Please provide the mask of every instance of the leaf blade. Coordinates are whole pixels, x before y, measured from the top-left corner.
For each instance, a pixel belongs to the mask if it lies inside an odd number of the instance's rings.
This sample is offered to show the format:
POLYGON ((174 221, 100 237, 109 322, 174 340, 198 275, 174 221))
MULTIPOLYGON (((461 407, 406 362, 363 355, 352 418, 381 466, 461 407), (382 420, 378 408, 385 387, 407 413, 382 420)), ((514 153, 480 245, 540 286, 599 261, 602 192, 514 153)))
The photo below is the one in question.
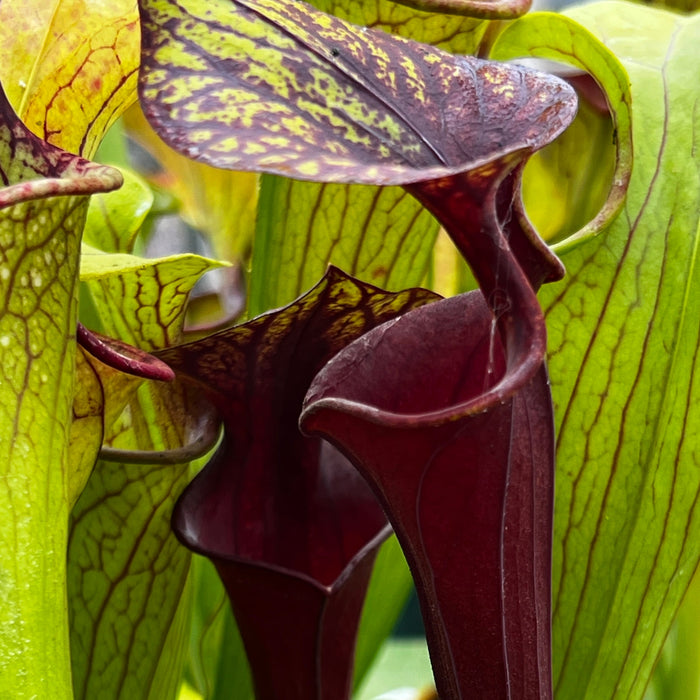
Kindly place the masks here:
POLYGON ((523 55, 549 58, 573 65, 588 72, 598 83, 608 99, 616 133, 616 159, 612 184, 606 202, 594 219, 586 224, 583 228, 554 247, 557 252, 564 252, 581 240, 598 232, 614 219, 623 205, 631 176, 633 155, 630 98, 630 82, 625 70, 612 52, 587 29, 568 17, 553 13, 535 13, 520 19, 508 26, 498 38, 491 52, 493 58, 501 60, 513 59, 523 55))
POLYGON ((688 304, 697 286, 698 176, 694 145, 698 128, 691 47, 698 37, 698 20, 651 9, 633 8, 623 3, 599 3, 571 15, 605 40, 624 64, 632 82, 634 168, 623 212, 597 237, 562 253, 570 275, 569 282, 541 291, 550 331, 549 349, 558 432, 558 460, 554 563, 554 603, 555 677, 559 692, 575 698, 641 697, 664 637, 699 555, 688 534, 694 532, 698 486, 693 466, 698 450, 695 415, 698 330, 688 304))
POLYGON ((90 193, 118 188, 121 179, 117 171, 75 157, 38 139, 19 121, 0 87, 0 346, 2 365, 0 387, 0 445, 1 471, 0 504, 5 515, 0 533, 0 560, 3 572, 4 603, 0 612, 0 694, 70 697, 70 667, 65 599, 66 595, 65 560, 69 506, 81 479, 70 479, 70 447, 75 375, 75 327, 77 319, 77 273, 79 242, 90 193))
POLYGON ((238 0, 232 4, 208 3, 206 13, 194 2, 188 8, 198 19, 187 22, 169 0, 142 1, 144 69, 140 79, 140 92, 147 116, 162 137, 180 151, 220 167, 258 169, 310 180, 398 184, 465 171, 517 150, 533 150, 564 128, 572 116, 566 99, 554 100, 550 94, 567 87, 526 70, 451 55, 434 48, 356 26, 317 12, 297 1, 282 5, 276 0, 238 0), (207 42, 202 54, 189 51, 191 30, 195 40, 207 42), (552 130, 545 135, 540 125, 547 123, 552 130), (202 88, 207 87, 207 102, 202 102, 202 88))
POLYGON ((138 13, 131 0, 90 2, 89 7, 79 0, 55 0, 50 4, 35 0, 29 3, 16 0, 9 0, 0 7, 0 45, 10 58, 9 66, 3 69, 3 79, 10 84, 12 101, 23 121, 48 142, 86 157, 93 156, 101 139, 119 114, 134 100, 138 67, 138 13))
MULTIPOLYGON (((198 419, 204 413, 199 400, 180 386, 156 387, 149 382, 127 396, 105 419, 104 444, 117 452, 104 451, 74 509, 68 553, 69 606, 73 630, 71 641, 75 697, 123 697, 153 699, 171 696, 180 685, 188 639, 191 600, 188 580, 190 557, 170 533, 170 516, 173 503, 197 468, 183 455, 177 464, 148 464, 150 455, 173 451, 195 439, 198 419), (130 452, 131 463, 122 464, 120 451, 130 452)), ((203 272, 220 264, 193 254, 149 260, 122 252, 106 253, 85 245, 80 272, 95 297, 103 330, 143 348, 156 349, 175 342, 181 333, 188 293, 203 272)), ((131 248, 149 199, 137 185, 139 196, 126 207, 121 199, 103 198, 99 205, 106 218, 96 217, 91 223, 99 228, 107 221, 107 230, 92 230, 88 236, 93 242, 103 241, 120 252, 131 248), (111 235, 114 221, 126 224, 111 235)), ((115 388, 102 366, 99 371, 107 393, 114 394, 115 388)))

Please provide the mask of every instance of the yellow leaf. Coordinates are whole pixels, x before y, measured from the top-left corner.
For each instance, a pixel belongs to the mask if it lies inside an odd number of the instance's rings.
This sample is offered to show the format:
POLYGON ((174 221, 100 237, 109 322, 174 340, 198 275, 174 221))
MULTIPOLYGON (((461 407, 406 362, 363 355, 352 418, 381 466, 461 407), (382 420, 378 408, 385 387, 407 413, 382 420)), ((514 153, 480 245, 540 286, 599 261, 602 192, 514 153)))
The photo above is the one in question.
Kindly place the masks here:
POLYGON ((127 106, 135 100, 140 48, 139 15, 134 0, 54 0, 48 3, 44 0, 3 0, 0 4, 0 53, 6 58, 0 70, 0 78, 18 115, 33 132, 50 143, 86 157, 91 157, 108 128, 127 106))

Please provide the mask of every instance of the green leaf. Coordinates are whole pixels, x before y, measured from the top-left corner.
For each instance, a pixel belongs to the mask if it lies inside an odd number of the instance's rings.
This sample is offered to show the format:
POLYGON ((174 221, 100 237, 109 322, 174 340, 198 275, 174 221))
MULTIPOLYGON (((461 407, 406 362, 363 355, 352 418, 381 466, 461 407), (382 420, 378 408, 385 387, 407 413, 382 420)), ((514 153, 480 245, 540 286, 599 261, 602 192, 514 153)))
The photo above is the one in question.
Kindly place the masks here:
POLYGON ((602 112, 579 91, 579 108, 576 118, 569 128, 553 143, 533 155, 526 165, 523 176, 523 200, 527 213, 541 236, 552 245, 566 239, 584 227, 593 220, 604 205, 609 193, 614 175, 615 157, 615 131, 610 115, 602 112), (582 150, 581 144, 587 144, 582 150))
POLYGON ((127 169, 121 168, 125 183, 118 191, 104 195, 96 195, 90 201, 83 239, 84 243, 108 253, 126 252, 131 253, 134 247, 134 241, 151 209, 154 200, 153 193, 141 177, 127 169))
POLYGON ((195 594, 192 628, 187 662, 192 684, 206 700, 229 700, 234 687, 236 700, 254 700, 252 682, 243 644, 234 619, 229 601, 220 579, 212 563, 205 557, 194 555, 192 563, 192 577, 195 594))
POLYGON ((700 692, 700 637, 697 624, 700 614, 700 576, 696 571, 677 614, 676 619, 670 631, 661 654, 657 662, 645 700, 696 700, 700 692))
POLYGON ((349 3, 342 0, 313 0, 310 4, 322 11, 359 25, 383 30, 389 33, 440 47, 445 50, 463 54, 476 54, 489 23, 476 18, 445 14, 438 5, 440 0, 435 1, 433 10, 428 12, 416 9, 418 2, 396 3, 390 0, 377 0, 371 3, 349 3))
POLYGON ((672 9, 675 9, 680 11, 689 12, 700 10, 700 4, 699 0, 664 0, 660 4, 672 9))
POLYGON ((429 691, 434 689, 431 665, 427 645, 423 638, 392 638, 385 643, 366 681, 360 689, 356 700, 374 700, 394 698, 404 698, 408 700, 434 700, 437 696, 429 691))
POLYGON ((354 688, 358 688, 367 674, 383 640, 387 638, 395 626, 413 588, 413 581, 404 556, 395 536, 392 536, 384 543, 379 551, 366 597, 359 629, 355 657, 354 688))
POLYGON ((148 385, 130 399, 127 408, 111 426, 104 441, 116 450, 142 450, 120 460, 120 451, 98 461, 73 511, 68 554, 69 598, 74 689, 77 698, 171 698, 179 686, 189 637, 191 593, 187 584, 190 556, 170 534, 170 515, 174 501, 201 464, 144 463, 154 451, 172 450, 196 438, 197 422, 204 411, 198 398, 178 385, 152 386, 148 385))
MULTIPOLYGON (((170 534, 170 515, 174 501, 196 471, 196 465, 181 464, 149 465, 149 453, 172 451, 197 439, 198 421, 205 411, 196 397, 178 385, 157 386, 150 381, 129 397, 125 410, 115 419, 106 420, 105 444, 119 452, 99 461, 74 509, 68 558, 73 674, 77 698, 172 698, 179 687, 189 635, 191 594, 187 585, 190 556, 170 534)), ((189 291, 204 272, 222 264, 194 255, 180 255, 159 259, 146 259, 124 253, 104 253, 84 244, 80 275, 90 289, 104 329, 110 334, 149 350, 165 347, 179 340, 189 291)), ((144 213, 138 196, 130 206, 106 197, 99 205, 109 230, 116 220, 123 229, 118 236, 102 236, 119 249, 128 249, 144 213), (129 212, 135 221, 122 219, 129 212)), ((100 231, 93 230, 91 239, 100 238, 100 231)))
POLYGON ((471 17, 476 17, 486 19, 512 19, 527 12, 531 4, 531 0, 401 0, 402 3, 415 8, 426 11, 465 15, 471 17))
POLYGON ((256 315, 266 310, 290 302, 322 276, 329 263, 335 264, 348 273, 372 284, 393 290, 419 285, 424 278, 438 224, 425 209, 402 189, 299 182, 272 176, 263 176, 257 231, 254 246, 250 284, 249 315, 256 315))
MULTIPOLYGON (((634 4, 607 1, 571 11, 571 16, 603 39, 631 76, 631 99, 621 100, 609 59, 566 19, 542 19, 543 45, 560 37, 559 54, 575 53, 575 60, 603 81, 616 114, 620 149, 625 142, 620 106, 633 105, 634 168, 623 210, 594 237, 584 235, 560 246, 569 275, 563 282, 542 289, 540 297, 547 314, 551 378, 558 434, 554 548, 553 617, 555 688, 559 698, 641 698, 677 608, 700 557, 700 478, 697 467, 700 456, 700 396, 698 392, 700 321, 695 305, 700 293, 698 259, 700 196, 698 158, 700 119, 697 63, 700 17, 688 17, 634 4)), ((630 157, 620 153, 618 164, 630 157)))
POLYGON ((102 441, 104 423, 105 401, 103 387, 97 372, 91 364, 86 353, 81 346, 76 357, 76 384, 72 411, 73 413, 69 436, 70 468, 68 472, 68 494, 69 504, 72 508, 84 487, 96 461, 102 441))
MULTIPOLYGON (((186 465, 161 466, 129 464, 99 460, 73 512, 68 558, 73 676, 75 698, 150 698, 154 700, 172 697, 179 686, 188 636, 189 598, 184 594, 189 568, 189 555, 170 534, 169 521, 173 501, 192 476, 192 470, 186 465)), ((146 448, 156 445, 174 446, 178 425, 173 419, 182 410, 183 398, 176 395, 170 400, 170 412, 166 414, 164 397, 157 403, 140 397, 128 404, 137 426, 120 434, 122 446, 146 448), (155 431, 165 424, 164 435, 148 443, 148 422, 155 431), (133 432, 138 432, 139 442, 135 444, 133 432)))
POLYGON ((181 333, 187 295, 203 273, 225 264, 195 255, 185 254, 155 259, 148 259, 122 253, 107 254, 83 244, 83 254, 81 258, 81 279, 87 283, 101 315, 101 321, 106 333, 147 350, 164 348, 178 341, 181 333))
MULTIPOLYGON (((592 76, 606 95, 613 120, 616 148, 615 164, 611 186, 605 203, 595 217, 579 230, 568 237, 554 249, 563 252, 589 236, 595 235, 615 217, 622 207, 630 179, 632 167, 632 135, 630 109, 630 82, 625 69, 612 51, 584 27, 568 17, 552 13, 534 13, 511 23, 498 37, 491 50, 491 57, 497 60, 503 60, 533 56, 551 59, 570 64, 587 72, 592 76)), ((561 147, 554 144, 553 149, 561 147)))
POLYGON ((69 453, 75 378, 75 331, 77 319, 77 272, 80 236, 86 213, 89 193, 116 188, 122 181, 117 171, 82 160, 47 144, 30 133, 18 119, 0 89, 0 237, 0 465, 0 598, 0 696, 23 698, 38 697, 71 698, 66 611, 65 552, 70 502, 74 496, 69 453))

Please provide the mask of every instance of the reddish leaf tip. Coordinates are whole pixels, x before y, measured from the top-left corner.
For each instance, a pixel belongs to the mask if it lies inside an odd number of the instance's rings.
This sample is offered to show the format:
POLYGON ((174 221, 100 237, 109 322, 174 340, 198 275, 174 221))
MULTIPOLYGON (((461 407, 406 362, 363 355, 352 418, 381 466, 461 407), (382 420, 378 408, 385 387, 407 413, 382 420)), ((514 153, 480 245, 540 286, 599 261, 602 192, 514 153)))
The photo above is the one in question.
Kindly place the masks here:
POLYGON ((142 350, 117 339, 108 337, 89 330, 78 322, 77 333, 78 342, 87 352, 105 364, 119 371, 142 378, 168 382, 174 380, 176 374, 165 362, 142 350))

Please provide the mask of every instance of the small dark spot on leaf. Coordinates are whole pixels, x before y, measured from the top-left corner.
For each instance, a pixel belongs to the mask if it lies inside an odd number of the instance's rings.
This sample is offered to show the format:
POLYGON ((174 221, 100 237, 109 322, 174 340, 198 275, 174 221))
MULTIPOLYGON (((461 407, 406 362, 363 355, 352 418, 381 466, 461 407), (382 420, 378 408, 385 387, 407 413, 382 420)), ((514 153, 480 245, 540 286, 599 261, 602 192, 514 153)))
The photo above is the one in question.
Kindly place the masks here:
POLYGON ((340 54, 340 50, 334 47, 332 47, 330 52, 332 57, 338 57, 340 54))

